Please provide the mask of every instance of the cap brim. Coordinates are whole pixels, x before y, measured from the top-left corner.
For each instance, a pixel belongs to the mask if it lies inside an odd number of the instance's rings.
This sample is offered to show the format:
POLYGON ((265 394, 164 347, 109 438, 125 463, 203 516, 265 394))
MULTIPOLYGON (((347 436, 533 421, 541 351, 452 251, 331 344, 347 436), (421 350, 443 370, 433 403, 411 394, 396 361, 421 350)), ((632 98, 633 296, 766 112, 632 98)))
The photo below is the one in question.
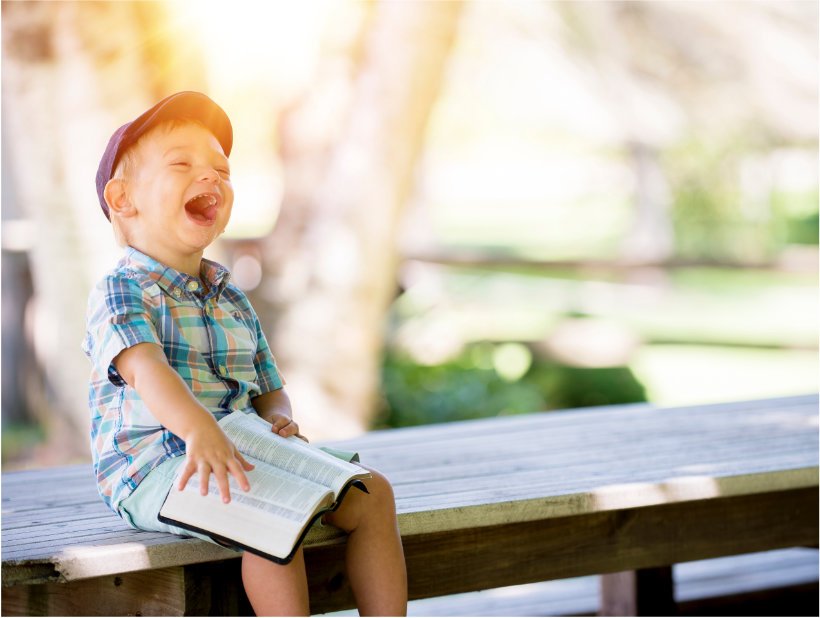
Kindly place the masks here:
POLYGON ((211 131, 220 143, 226 156, 230 155, 233 138, 231 122, 224 110, 207 96, 197 92, 187 91, 174 94, 163 100, 132 122, 126 131, 126 140, 132 143, 151 128, 163 121, 174 119, 188 119, 200 122, 211 131))

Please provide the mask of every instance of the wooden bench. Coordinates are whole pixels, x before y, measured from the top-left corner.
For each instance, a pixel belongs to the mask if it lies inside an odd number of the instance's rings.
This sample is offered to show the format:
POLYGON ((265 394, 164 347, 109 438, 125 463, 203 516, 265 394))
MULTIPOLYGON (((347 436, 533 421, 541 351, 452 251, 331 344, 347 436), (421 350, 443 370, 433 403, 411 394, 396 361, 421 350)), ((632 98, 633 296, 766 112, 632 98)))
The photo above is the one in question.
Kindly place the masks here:
MULTIPOLYGON (((674 613, 670 564, 793 546, 818 545, 818 399, 816 395, 748 402, 661 409, 644 404, 581 409, 376 432, 337 445, 358 450, 364 461, 383 471, 394 484, 408 568, 411 598, 423 598, 517 584, 603 573, 601 612, 612 615, 674 613)), ((239 579, 238 561, 232 552, 198 540, 130 530, 100 503, 87 465, 2 474, 2 570, 4 615, 180 615, 234 614, 248 611, 239 579)), ((306 547, 313 613, 352 607, 353 601, 343 573, 343 537, 312 535, 306 547)))

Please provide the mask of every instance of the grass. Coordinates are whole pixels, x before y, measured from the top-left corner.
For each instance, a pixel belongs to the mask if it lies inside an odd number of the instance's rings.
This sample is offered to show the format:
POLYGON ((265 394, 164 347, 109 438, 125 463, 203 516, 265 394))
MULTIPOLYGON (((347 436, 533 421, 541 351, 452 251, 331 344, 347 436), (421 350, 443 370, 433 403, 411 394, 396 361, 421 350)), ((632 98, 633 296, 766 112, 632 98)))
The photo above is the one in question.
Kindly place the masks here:
POLYGON ((820 368, 816 351, 725 348, 710 346, 650 345, 641 348, 630 366, 647 390, 648 399, 656 404, 670 406, 804 394, 818 391, 818 372, 820 368))

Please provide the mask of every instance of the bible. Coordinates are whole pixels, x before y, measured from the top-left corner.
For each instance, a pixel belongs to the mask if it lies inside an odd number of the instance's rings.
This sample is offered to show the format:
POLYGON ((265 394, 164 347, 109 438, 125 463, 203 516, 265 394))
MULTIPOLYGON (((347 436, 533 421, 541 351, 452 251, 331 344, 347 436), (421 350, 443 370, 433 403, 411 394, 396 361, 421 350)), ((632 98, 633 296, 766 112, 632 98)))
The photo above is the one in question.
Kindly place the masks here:
POLYGON ((226 504, 222 502, 213 474, 205 497, 200 494, 198 473, 193 474, 181 492, 174 483, 159 513, 159 520, 168 524, 207 535, 221 545, 249 551, 281 564, 290 562, 313 523, 325 514, 338 508, 347 491, 353 486, 367 492, 363 480, 370 477, 368 470, 338 458, 295 437, 284 438, 271 432, 271 424, 255 414, 235 411, 220 420, 219 425, 254 469, 245 473, 251 486, 248 492, 242 491, 233 476, 229 474, 231 501, 226 504))

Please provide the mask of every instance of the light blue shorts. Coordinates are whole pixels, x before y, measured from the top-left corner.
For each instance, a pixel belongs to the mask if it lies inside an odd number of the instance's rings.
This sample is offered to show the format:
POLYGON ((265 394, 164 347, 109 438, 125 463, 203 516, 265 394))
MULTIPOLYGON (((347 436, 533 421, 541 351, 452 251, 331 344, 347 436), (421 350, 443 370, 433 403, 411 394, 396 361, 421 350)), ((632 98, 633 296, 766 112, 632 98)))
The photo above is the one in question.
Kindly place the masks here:
MULTIPOLYGON (((172 488, 174 484, 179 466, 183 464, 186 458, 182 455, 167 460, 148 474, 128 498, 121 502, 119 509, 122 517, 133 528, 146 531, 166 532, 183 536, 202 539, 217 544, 211 538, 206 535, 169 525, 159 521, 158 515, 167 495, 172 488)), ((357 453, 325 447, 319 448, 338 458, 346 461, 355 463, 359 461, 359 457, 357 453)))
POLYGON ((150 531, 166 532, 189 537, 194 537, 213 542, 210 538, 205 535, 166 524, 158 520, 158 515, 167 495, 173 486, 179 466, 183 464, 186 458, 182 455, 167 460, 149 473, 132 493, 119 505, 120 513, 124 520, 135 529, 150 531))

